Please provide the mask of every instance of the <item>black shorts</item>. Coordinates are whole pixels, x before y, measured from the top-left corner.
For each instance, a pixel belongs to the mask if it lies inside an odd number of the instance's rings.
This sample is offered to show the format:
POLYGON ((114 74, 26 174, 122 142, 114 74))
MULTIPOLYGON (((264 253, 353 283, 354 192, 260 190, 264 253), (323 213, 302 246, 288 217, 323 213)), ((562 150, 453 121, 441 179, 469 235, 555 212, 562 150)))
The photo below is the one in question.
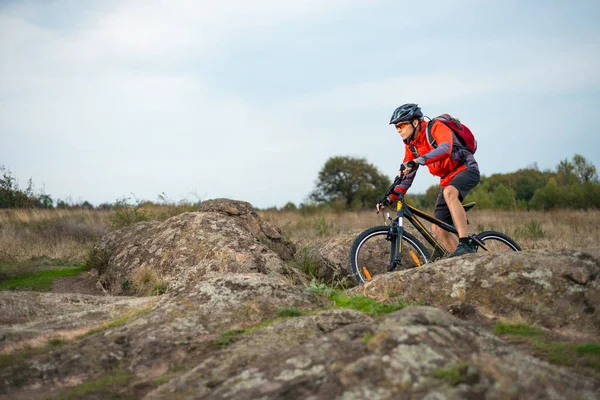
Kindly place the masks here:
MULTIPOLYGON (((456 188, 459 193, 459 200, 462 202, 466 196, 480 181, 480 175, 479 171, 472 169, 467 169, 460 172, 452 179, 448 185, 456 188)), ((443 190, 441 190, 437 198, 434 214, 434 217, 452 225, 453 224, 452 217, 443 195, 443 190)))

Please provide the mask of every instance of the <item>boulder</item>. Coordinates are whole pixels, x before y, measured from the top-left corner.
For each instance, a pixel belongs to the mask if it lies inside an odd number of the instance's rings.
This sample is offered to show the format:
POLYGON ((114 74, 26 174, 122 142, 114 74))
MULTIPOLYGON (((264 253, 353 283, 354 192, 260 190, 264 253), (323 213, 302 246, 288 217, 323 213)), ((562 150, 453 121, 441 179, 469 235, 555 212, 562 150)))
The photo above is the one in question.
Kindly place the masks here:
POLYGON ((100 271, 102 283, 112 295, 131 294, 148 294, 148 289, 140 290, 145 282, 155 280, 160 291, 177 289, 198 280, 211 273, 261 273, 267 275, 284 275, 295 281, 302 281, 306 279, 299 271, 289 266, 296 248, 282 233, 280 229, 259 218, 249 203, 222 199, 201 202, 200 212, 188 212, 173 217, 163 222, 142 222, 106 235, 97 248, 108 255, 108 262, 100 271))
POLYGON ((558 398, 596 399, 599 383, 578 376, 524 354, 490 334, 435 308, 425 307, 410 307, 377 320, 358 316, 354 313, 334 314, 328 312, 283 322, 246 335, 233 345, 219 351, 182 376, 174 379, 148 395, 145 399, 177 399, 181 398, 228 399, 388 399, 408 398, 412 399, 519 398, 551 399, 558 398), (315 325, 315 318, 338 321, 319 335, 315 325))
MULTIPOLYGON (((174 369, 190 366, 210 356, 215 350, 213 343, 223 333, 233 329, 242 329, 275 318, 279 309, 288 308, 304 311, 326 307, 329 302, 280 276, 268 277, 262 274, 227 274, 195 282, 166 295, 151 308, 140 309, 115 323, 109 324, 96 333, 81 336, 72 341, 42 353, 25 356, 13 355, 13 361, 0 366, 0 395, 7 395, 11 398, 35 398, 43 386, 44 393, 59 390, 107 375, 124 374, 130 377, 132 386, 159 378, 174 369)), ((320 326, 325 326, 329 322, 323 321, 320 326)))
POLYGON ((309 245, 307 245, 297 252, 296 257, 297 262, 303 265, 307 265, 310 273, 320 280, 329 284, 340 287, 350 287, 355 285, 356 283, 350 273, 349 256, 350 249, 358 233, 351 233, 349 234, 344 234, 331 238, 323 239, 309 245))
POLYGON ((155 297, 116 297, 75 294, 0 291, 0 353, 7 353, 17 350, 45 346, 53 339, 72 339, 87 332, 93 328, 97 328, 130 312, 148 307, 157 301, 155 297))
POLYGON ((462 304, 462 310, 468 309, 465 304, 474 308, 475 312, 490 319, 503 319, 533 324, 574 337, 600 338, 600 263, 598 259, 584 252, 563 250, 559 251, 536 250, 491 254, 476 254, 442 260, 414 269, 376 276, 372 281, 350 291, 383 300, 401 298, 443 308, 456 309, 458 304, 462 304))

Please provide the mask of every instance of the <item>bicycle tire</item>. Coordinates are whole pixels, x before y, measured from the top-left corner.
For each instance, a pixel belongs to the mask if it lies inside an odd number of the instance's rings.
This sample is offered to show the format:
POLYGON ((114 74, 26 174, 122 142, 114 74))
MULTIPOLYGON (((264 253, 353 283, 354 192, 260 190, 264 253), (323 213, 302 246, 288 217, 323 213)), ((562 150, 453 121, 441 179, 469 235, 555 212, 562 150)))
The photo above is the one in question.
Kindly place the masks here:
MULTIPOLYGON (((373 276, 388 272, 388 266, 390 262, 391 242, 386 239, 390 228, 387 226, 378 226, 363 231, 354 241, 350 251, 350 261, 351 273, 359 285, 372 279, 373 276)), ((408 232, 403 232, 402 239, 402 253, 400 269, 406 269, 413 268, 428 263, 429 259, 429 252, 421 242, 408 232)))
POLYGON ((486 247, 488 252, 518 251, 522 250, 520 246, 510 237, 502 233, 494 231, 486 231, 480 233, 476 235, 478 239, 482 241, 486 247))

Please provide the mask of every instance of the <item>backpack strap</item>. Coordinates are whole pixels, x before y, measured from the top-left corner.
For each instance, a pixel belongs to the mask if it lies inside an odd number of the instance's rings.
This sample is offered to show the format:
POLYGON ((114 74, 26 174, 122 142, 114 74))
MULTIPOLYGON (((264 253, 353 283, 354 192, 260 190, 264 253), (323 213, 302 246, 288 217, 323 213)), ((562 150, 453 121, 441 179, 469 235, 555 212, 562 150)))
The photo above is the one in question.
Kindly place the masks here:
POLYGON ((408 146, 410 147, 411 152, 415 158, 421 157, 420 156, 417 151, 416 147, 413 145, 408 146))
POLYGON ((427 123, 426 130, 426 136, 428 141, 432 148, 437 148, 437 143, 435 139, 432 134, 432 128, 434 123, 437 118, 434 118, 427 123))

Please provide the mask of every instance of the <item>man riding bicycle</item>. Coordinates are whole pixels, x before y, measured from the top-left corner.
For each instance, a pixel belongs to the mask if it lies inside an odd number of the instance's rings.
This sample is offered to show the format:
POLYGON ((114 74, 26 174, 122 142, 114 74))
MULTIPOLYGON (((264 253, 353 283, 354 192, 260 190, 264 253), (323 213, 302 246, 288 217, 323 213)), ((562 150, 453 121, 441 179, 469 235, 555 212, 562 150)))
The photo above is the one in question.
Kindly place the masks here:
POLYGON ((437 144, 435 148, 430 144, 426 136, 427 123, 423 119, 423 113, 417 104, 408 103, 398 107, 394 112, 389 123, 394 125, 405 143, 405 155, 401 169, 405 175, 401 183, 394 188, 394 193, 382 199, 376 206, 378 212, 384 207, 398 200, 403 198, 412 183, 420 165, 426 165, 432 175, 440 177, 440 184, 442 188, 436 202, 434 216, 439 219, 455 226, 458 233, 458 238, 453 234, 442 229, 436 225, 432 225, 433 232, 453 257, 476 252, 477 246, 468 236, 467 218, 462 202, 467 193, 479 183, 480 175, 477 163, 472 153, 460 143, 450 128, 440 121, 433 121, 431 132, 437 144))

